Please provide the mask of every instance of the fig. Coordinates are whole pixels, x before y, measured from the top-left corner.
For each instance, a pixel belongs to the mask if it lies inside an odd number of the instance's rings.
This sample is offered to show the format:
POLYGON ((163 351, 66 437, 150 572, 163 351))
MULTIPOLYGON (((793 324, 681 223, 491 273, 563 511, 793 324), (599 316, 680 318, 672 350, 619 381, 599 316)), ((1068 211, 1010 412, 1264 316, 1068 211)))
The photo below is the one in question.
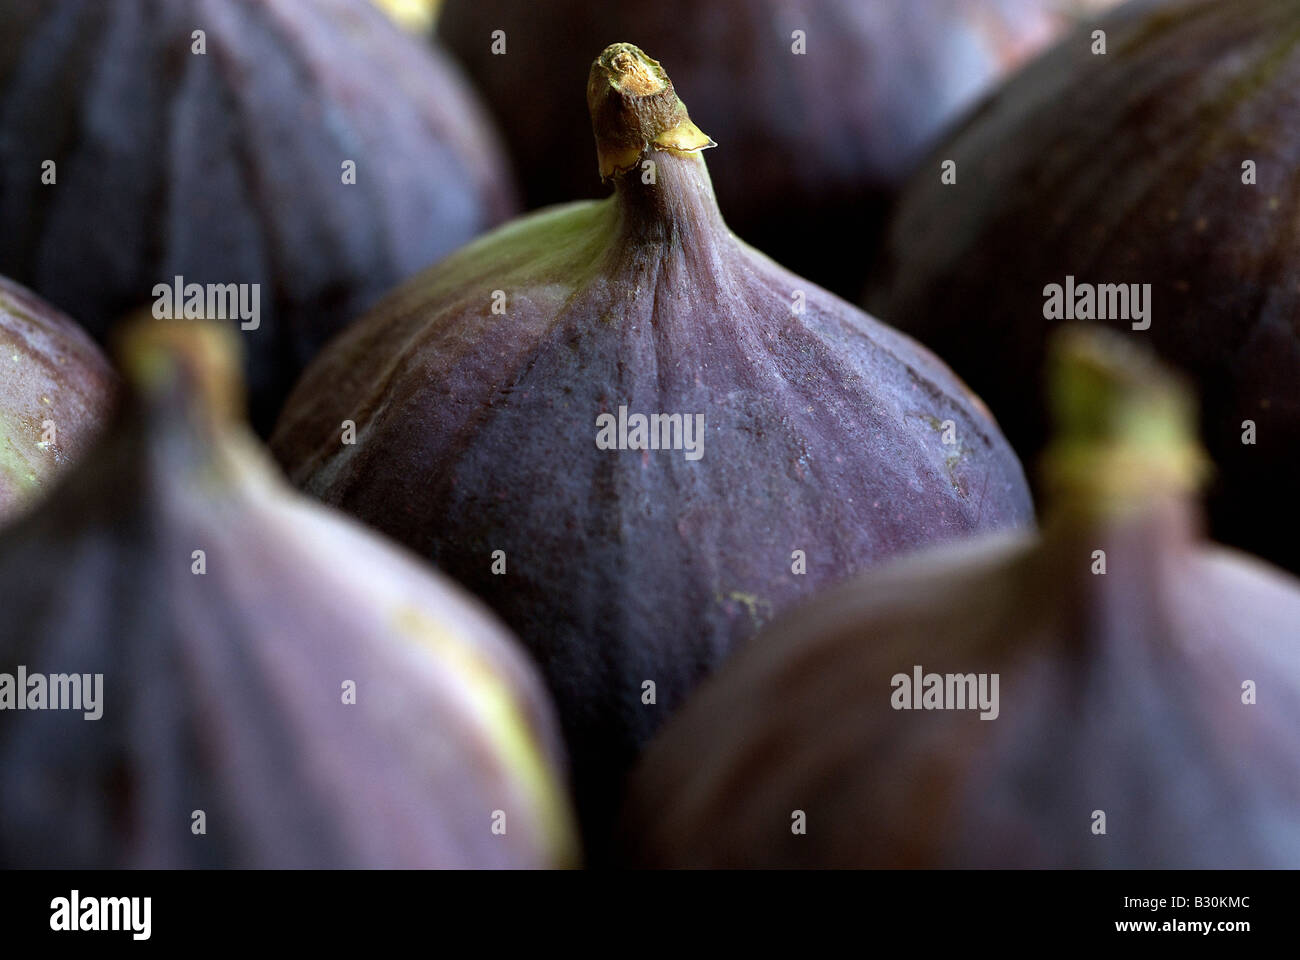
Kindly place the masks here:
POLYGON ((868 302, 874 312, 962 362, 961 372, 990 404, 1022 458, 1034 458, 1046 442, 1047 424, 1035 394, 1048 332, 1063 321, 1088 319, 1131 332, 1192 378, 1201 394, 1202 432, 1218 469, 1208 501, 1213 536, 1300 573, 1300 542, 1277 516, 1300 482, 1300 326, 1300 281, 1293 224, 1300 215, 1300 119, 1295 92, 1300 85, 1300 6, 1286 0, 1249 0, 1229 6, 1195 0, 1128 3, 1103 22, 1106 55, 1094 54, 1099 38, 1079 33, 1016 77, 934 154, 903 195, 868 302), (956 183, 940 183, 940 158, 955 162, 956 183))
POLYGON ((72 320, 16 283, 0 276, 0 438, 0 524, 22 513, 70 463, 81 457, 112 412, 117 390, 117 376, 98 347, 72 320))
POLYGON ((0 269, 67 311, 102 341, 118 318, 149 302, 161 315, 235 317, 247 335, 252 419, 265 434, 302 366, 325 340, 395 284, 516 212, 512 177, 494 129, 460 71, 443 53, 399 29, 366 0, 169 0, 1 0, 5 34, 0 47, 0 269))
POLYGON ((630 788, 624 840, 636 863, 659 866, 1208 868, 1300 867, 1300 581, 1253 558, 1201 542, 1195 493, 1207 463, 1195 438, 1193 405, 1185 385, 1121 335, 1098 328, 1063 328, 1052 350, 1057 431, 1045 459, 1048 496, 1043 534, 997 534, 918 553, 845 584, 783 620, 741 650, 682 709, 647 750, 630 788))
POLYGON ((464 592, 358 524, 291 492, 239 419, 237 335, 227 323, 144 318, 123 335, 121 363, 131 388, 120 418, 101 444, 70 470, 60 488, 0 536, 0 813, 0 865, 9 866, 144 867, 542 867, 570 863, 574 855, 557 726, 540 677, 503 627, 464 592))
POLYGON ((581 78, 589 66, 586 55, 621 37, 657 54, 724 150, 714 165, 721 204, 738 234, 800 274, 854 300, 862 293, 862 271, 884 220, 885 204, 930 141, 1006 74, 1090 10, 1110 4, 1105 0, 1082 3, 1058 0, 826 0, 792 3, 785 0, 662 0, 655 3, 593 3, 583 0, 452 0, 444 6, 438 33, 467 68, 501 122, 531 207, 601 194, 599 181, 572 160, 572 145, 583 142, 588 121, 579 104, 558 99, 540 111, 533 97, 521 95, 544 76, 581 78))
POLYGON ((937 357, 735 239, 721 218, 701 151, 712 143, 691 120, 662 67, 632 45, 615 43, 593 63, 587 88, 601 174, 615 182, 613 197, 549 208, 507 224, 404 285, 327 346, 296 385, 272 437, 272 450, 297 485, 408 545, 486 599, 537 655, 560 704, 591 845, 600 843, 598 823, 636 749, 700 676, 771 614, 813 588, 917 545, 1031 521, 1032 509, 1021 467, 981 404, 937 357))

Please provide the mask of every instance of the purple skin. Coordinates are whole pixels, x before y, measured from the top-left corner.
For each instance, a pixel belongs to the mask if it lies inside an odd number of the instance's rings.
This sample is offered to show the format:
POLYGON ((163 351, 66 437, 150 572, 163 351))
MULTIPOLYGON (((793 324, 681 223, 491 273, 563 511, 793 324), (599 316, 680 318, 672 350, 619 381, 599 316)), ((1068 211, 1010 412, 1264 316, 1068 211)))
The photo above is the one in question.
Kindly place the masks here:
MULTIPOLYGON (((961 361, 961 373, 988 402, 1024 462, 1034 461, 1048 437, 1039 377, 1048 336, 1059 321, 1044 319, 1044 287, 1073 275, 1080 284, 1151 284, 1150 328, 1129 334, 1193 377, 1202 399, 1202 430, 1218 471, 1207 501, 1211 530, 1218 539, 1300 573, 1300 539, 1286 520, 1300 483, 1300 255, 1300 108, 1300 6, 1291 0, 1143 0, 1119 7, 1106 22, 1107 55, 1093 55, 1091 37, 1082 33, 1025 68, 933 153, 936 160, 904 191, 866 303, 876 314, 961 361), (957 163, 958 182, 943 185, 937 174, 940 156, 957 163), (1256 164, 1255 185, 1243 184, 1246 160, 1256 164), (1255 422, 1255 443, 1243 442, 1246 419, 1255 422)), ((1129 331, 1130 320, 1110 319, 1107 325, 1129 331)))
POLYGON ((118 318, 153 300, 153 287, 182 274, 188 283, 260 283, 260 327, 246 332, 253 424, 266 433, 301 368, 324 342, 392 286, 517 212, 512 179, 494 129, 457 67, 441 51, 405 34, 366 0, 6 0, 0 58, 0 269, 70 313, 101 341, 118 318), (43 161, 57 162, 57 186, 42 183, 43 161), (206 31, 206 56, 190 53, 196 28, 206 31), (344 184, 342 164, 356 162, 356 184, 344 184))
POLYGON ((103 673, 100 718, 88 721, 80 710, 4 710, 0 718, 0 865, 6 867, 459 868, 560 866, 573 863, 572 834, 563 802, 559 726, 539 674, 497 620, 463 591, 364 527, 291 491, 245 429, 231 420, 204 367, 172 353, 166 373, 151 363, 147 388, 134 394, 111 432, 69 472, 66 483, 0 538, 0 671, 103 673), (511 716, 521 749, 502 749, 502 716, 511 716), (207 834, 191 834, 191 812, 205 811, 207 834), (507 812, 507 835, 491 833, 495 810, 507 812), (192 572, 195 549, 205 550, 206 574, 192 572), (343 703, 343 681, 356 682, 355 704, 343 703))
POLYGON ((655 868, 1300 868, 1300 767, 1293 744, 1300 708, 1300 582, 1245 555, 1196 543, 1194 513, 1174 503, 1125 525, 1093 526, 1037 538, 998 536, 920 554, 866 575, 788 616, 735 655, 650 745, 630 785, 625 828, 631 863, 655 868), (970 710, 893 710, 891 677, 916 665, 931 673, 999 673, 1000 716, 987 722, 970 710), (1092 550, 1107 550, 1108 575, 1094 576, 1090 569, 1092 550), (1259 683, 1258 705, 1241 703, 1243 680, 1259 683), (1107 814, 1107 837, 1090 833, 1095 808, 1107 814), (791 834, 793 810, 805 811, 808 835, 791 834))
POLYGON ((273 451, 298 486, 404 542, 478 593, 520 634, 544 667, 561 706, 588 828, 613 804, 622 772, 667 714, 730 649, 794 599, 919 545, 1032 522, 1032 506, 1020 465, 978 399, 932 353, 736 240, 719 215, 703 155, 651 148, 635 160, 655 163, 657 183, 644 184, 640 166, 616 178, 613 198, 548 209, 505 226, 404 286, 325 349, 296 388, 272 438, 273 451), (597 416, 625 405, 630 412, 705 414, 704 457, 688 462, 682 450, 614 451, 596 448, 597 416), (356 444, 339 443, 344 420, 356 422, 356 444), (493 290, 506 293, 506 314, 492 314, 493 290), (806 552, 806 575, 791 572, 795 550, 806 552), (496 550, 506 551, 506 575, 491 572, 496 550), (656 683, 657 703, 642 703, 643 682, 656 683), (947 419, 955 425, 956 444, 942 442, 947 419), (792 310, 796 290, 807 298, 803 314, 792 310))
POLYGON ((1192 437, 1190 404, 1180 402, 1163 372, 1146 362, 1110 366, 1108 384, 1075 359, 1074 395, 1065 376, 1056 379, 1060 428, 1043 472, 1051 495, 1042 534, 998 534, 924 551, 865 574, 784 617, 735 654, 649 746, 630 786, 624 838, 634 864, 653 867, 1200 868, 1297 868, 1300 858, 1300 581, 1245 555, 1204 543, 1195 491, 1206 465, 1192 437), (894 678, 911 678, 919 665, 924 674, 983 674, 998 678, 997 696, 974 710, 954 699, 938 711, 894 678), (803 810, 809 828, 803 836, 790 830, 793 810, 803 810), (1106 815, 1106 836, 1094 835, 1095 809, 1106 815), (1246 680, 1258 685, 1258 697, 1247 701, 1246 680))

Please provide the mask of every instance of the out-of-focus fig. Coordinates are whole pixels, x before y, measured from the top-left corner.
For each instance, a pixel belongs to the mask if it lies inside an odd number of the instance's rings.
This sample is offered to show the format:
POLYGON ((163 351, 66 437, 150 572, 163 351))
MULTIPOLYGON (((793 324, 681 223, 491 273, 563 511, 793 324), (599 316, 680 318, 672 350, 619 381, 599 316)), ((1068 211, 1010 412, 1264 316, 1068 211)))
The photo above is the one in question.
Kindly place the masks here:
POLYGON ((1020 73, 944 145, 904 193, 869 307, 962 364, 961 372, 990 404, 1022 458, 1036 457, 1046 440, 1046 420, 1036 398, 1047 336, 1060 321, 1090 319, 1133 332, 1193 378, 1201 395, 1203 437, 1218 469, 1208 500, 1213 536, 1300 572, 1300 540, 1277 513, 1300 486, 1300 263, 1295 236, 1300 207, 1300 5, 1288 0, 1245 0, 1231 5, 1200 0, 1144 0, 1124 6, 1103 23, 1104 39, 1081 33, 1020 73), (956 183, 941 183, 939 158, 955 162, 956 183))
POLYGON ((588 0, 453 0, 445 5, 438 33, 464 63, 500 120, 532 207, 601 194, 599 181, 573 159, 588 127, 581 105, 557 98, 542 111, 528 94, 542 76, 573 83, 588 70, 587 56, 617 38, 626 38, 658 56, 723 149, 713 164, 721 205, 738 234, 792 269, 840 294, 857 298, 886 200, 931 140, 996 82, 1091 9, 1107 5, 1106 0, 1081 3, 1059 0, 663 0, 652 2, 593 3, 588 0))
POLYGON ((1062 331, 1054 380, 1058 430, 1043 471, 1051 498, 1043 536, 999 536, 917 554, 841 587, 784 620, 737 653, 651 744, 629 790, 626 838, 641 864, 688 866, 1300 867, 1300 582, 1254 559, 1199 542, 1192 492, 1204 469, 1187 391, 1119 335, 1096 329, 1062 331))
POLYGON ((540 679, 504 629, 472 599, 369 531, 290 492, 238 421, 236 335, 220 325, 144 320, 124 337, 121 363, 134 389, 114 430, 73 468, 58 490, 0 537, 0 862, 7 866, 536 867, 570 862, 572 835, 560 786, 558 731, 540 679))
POLYGON ((516 221, 466 248, 397 291, 325 349, 296 388, 274 433, 273 450, 298 485, 415 548, 489 601, 538 656, 560 701, 590 832, 639 746, 698 678, 777 610, 810 590, 919 545, 1032 520, 1022 469, 978 399, 933 354, 736 240, 719 215, 702 151, 711 141, 692 123, 660 65, 629 44, 614 44, 592 65, 588 91, 601 173, 616 183, 613 198, 552 208, 516 221))
POLYGON ((30 505, 40 490, 83 453, 110 414, 117 388, 117 378, 99 348, 73 321, 19 285, 0 276, 0 524, 8 520, 30 505))
POLYGON ((496 135, 460 72, 444 54, 400 30, 366 0, 95 0, 0 0, 0 224, 0 269, 67 311, 101 339, 117 318, 150 301, 175 316, 237 316, 248 339, 252 420, 267 432, 294 379, 319 346, 390 287, 514 213, 513 185, 496 135))

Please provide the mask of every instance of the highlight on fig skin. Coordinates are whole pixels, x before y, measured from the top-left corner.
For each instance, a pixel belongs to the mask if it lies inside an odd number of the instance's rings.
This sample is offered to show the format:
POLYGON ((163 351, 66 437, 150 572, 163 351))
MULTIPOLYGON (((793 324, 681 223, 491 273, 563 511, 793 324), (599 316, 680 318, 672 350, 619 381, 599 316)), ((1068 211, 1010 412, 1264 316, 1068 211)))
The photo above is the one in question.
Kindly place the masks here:
POLYGON ((417 34, 427 34, 432 32, 437 22, 444 0, 371 0, 404 29, 417 34))
MULTIPOLYGON (((695 123, 663 66, 631 44, 607 46, 588 68, 585 91, 600 170, 614 185, 605 198, 545 208, 515 220, 412 278, 326 347, 296 386, 273 433, 271 449, 295 485, 398 540, 479 595, 515 631, 545 671, 564 724, 588 854, 598 859, 617 817, 625 773, 658 727, 729 652, 790 604, 890 557, 945 540, 1033 523, 1033 511, 1021 465, 986 410, 946 365, 929 351, 745 244, 727 227, 709 176, 710 140, 695 123), (694 460, 675 449, 615 449, 599 444, 598 424, 621 409, 703 419, 703 454, 694 460), (354 421, 356 443, 340 443, 339 424, 354 421), (795 550, 810 551, 806 571, 792 568, 795 550), (646 681, 655 683, 655 703, 642 702, 646 681), (496 550, 507 559, 504 573, 491 567, 496 550)), ((590 154, 574 148, 571 160, 591 173, 590 154)))

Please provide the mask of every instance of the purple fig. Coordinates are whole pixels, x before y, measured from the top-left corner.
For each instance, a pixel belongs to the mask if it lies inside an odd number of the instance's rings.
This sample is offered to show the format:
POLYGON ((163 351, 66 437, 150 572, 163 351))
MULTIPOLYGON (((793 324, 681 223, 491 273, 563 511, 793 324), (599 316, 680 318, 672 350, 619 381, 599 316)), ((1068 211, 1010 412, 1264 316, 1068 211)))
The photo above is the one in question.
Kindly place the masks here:
POLYGON ((1056 343, 1055 405, 1058 428, 1043 471, 1049 498, 1043 535, 997 535, 919 553, 838 588, 784 619, 736 654, 680 712, 647 751, 630 789, 625 839, 636 863, 672 867, 1066 867, 1165 868, 1300 867, 1300 582, 1254 559, 1200 542, 1194 493, 1206 466, 1194 434, 1192 403, 1184 385, 1116 333, 1070 328, 1056 343))
POLYGON ((0 268, 70 313, 101 339, 118 317, 152 301, 174 316, 237 316, 248 340, 253 424, 266 432, 295 378, 317 347, 393 285, 516 212, 514 189, 496 134, 459 71, 444 54, 402 31, 367 0, 3 0, 4 36, 0 45, 0 268), (159 299, 180 279, 186 305, 159 299), (191 285, 204 294, 204 310, 191 309, 191 285))
POLYGON ((691 121, 661 66, 630 44, 614 44, 592 66, 588 90, 601 174, 615 182, 613 197, 548 209, 508 224, 411 281, 336 339, 304 374, 276 428, 272 448, 297 485, 409 545, 488 600, 540 659, 561 707, 589 828, 611 810, 622 773, 663 717, 724 654, 792 600, 881 560, 921 545, 1032 521, 1032 510, 1021 468, 979 400, 931 353, 738 241, 721 219, 702 152, 712 142, 691 121))
POLYGON ((1128 331, 1193 379, 1202 398, 1202 434, 1218 469, 1207 502, 1214 536, 1300 573, 1300 539, 1282 517, 1300 485, 1300 278, 1295 224, 1300 220, 1300 5, 1291 0, 1143 0, 1124 5, 1098 25, 1103 33, 1080 32, 1017 76, 935 152, 902 197, 868 305, 879 315, 962 362, 961 372, 991 405, 1021 457, 1036 457, 1046 441, 1048 425, 1036 396, 1049 332, 1062 321, 1091 320, 1128 331), (942 182, 940 161, 952 161, 953 182, 942 182))
POLYGON ((120 353, 132 394, 112 432, 77 464, 57 492, 0 536, 0 861, 4 866, 145 867, 543 867, 571 863, 574 851, 562 781, 558 727, 540 679, 504 629, 466 594, 368 530, 289 491, 240 422, 235 336, 228 325, 146 320, 128 330, 120 353))

